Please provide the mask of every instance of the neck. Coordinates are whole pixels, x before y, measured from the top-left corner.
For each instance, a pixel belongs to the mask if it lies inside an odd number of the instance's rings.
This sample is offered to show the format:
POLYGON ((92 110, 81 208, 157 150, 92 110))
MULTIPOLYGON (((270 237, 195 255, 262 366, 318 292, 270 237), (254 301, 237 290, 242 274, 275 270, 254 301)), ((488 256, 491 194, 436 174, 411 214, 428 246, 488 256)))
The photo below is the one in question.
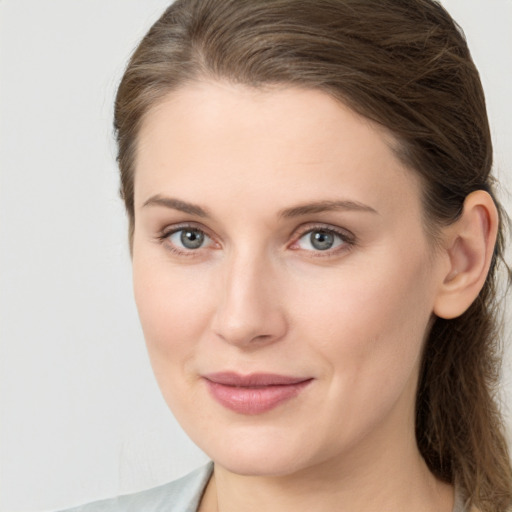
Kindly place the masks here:
POLYGON ((344 470, 337 472, 336 464, 332 464, 331 469, 324 463, 322 468, 311 468, 313 472, 309 471, 283 477, 258 477, 235 475, 224 469, 217 466, 207 491, 201 512, 254 512, 264 510, 268 512, 303 512, 314 510, 318 512, 374 512, 384 510, 426 512, 451 512, 453 505, 453 491, 450 486, 435 479, 421 460, 414 466, 403 464, 404 471, 397 468, 375 468, 370 472, 362 471, 357 474, 339 476, 344 470))

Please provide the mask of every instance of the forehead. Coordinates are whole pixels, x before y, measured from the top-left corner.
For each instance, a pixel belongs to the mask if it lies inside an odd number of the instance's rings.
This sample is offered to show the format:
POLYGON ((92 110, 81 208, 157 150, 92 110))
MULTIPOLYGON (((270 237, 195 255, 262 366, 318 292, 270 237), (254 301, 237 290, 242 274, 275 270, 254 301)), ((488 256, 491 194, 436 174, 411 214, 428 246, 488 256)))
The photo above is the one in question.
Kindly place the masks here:
POLYGON ((273 189, 280 190, 282 197, 294 192, 298 201, 314 200, 316 195, 325 196, 326 192, 355 196, 370 195, 377 203, 391 198, 402 199, 404 191, 417 196, 419 184, 415 174, 404 167, 392 149, 393 139, 385 130, 357 114, 327 94, 318 90, 281 87, 258 89, 225 83, 212 82, 189 85, 171 93, 147 114, 140 131, 136 159, 135 192, 136 205, 152 194, 170 193, 217 188, 223 183, 232 191, 236 188, 238 196, 263 194, 270 206, 273 189))

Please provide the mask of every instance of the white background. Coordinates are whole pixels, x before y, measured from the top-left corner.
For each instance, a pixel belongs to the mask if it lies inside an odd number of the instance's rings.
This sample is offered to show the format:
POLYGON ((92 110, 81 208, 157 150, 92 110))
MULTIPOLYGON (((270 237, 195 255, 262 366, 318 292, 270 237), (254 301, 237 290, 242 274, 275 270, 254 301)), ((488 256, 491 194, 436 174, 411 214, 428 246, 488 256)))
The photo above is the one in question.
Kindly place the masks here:
MULTIPOLYGON (((149 487, 180 476, 207 459, 189 442, 168 411, 153 380, 132 297, 130 267, 126 238, 126 223, 120 199, 111 124, 114 91, 128 57, 137 42, 169 2, 161 0, 0 0, 0 445, 0 508, 1 512, 46 511, 149 487)), ((444 0, 445 5, 464 28, 486 89, 496 151, 496 173, 512 190, 512 0, 444 0)), ((509 349, 504 368, 503 393, 505 405, 512 404, 512 357, 509 349)), ((510 196, 501 196, 510 208, 510 196)))

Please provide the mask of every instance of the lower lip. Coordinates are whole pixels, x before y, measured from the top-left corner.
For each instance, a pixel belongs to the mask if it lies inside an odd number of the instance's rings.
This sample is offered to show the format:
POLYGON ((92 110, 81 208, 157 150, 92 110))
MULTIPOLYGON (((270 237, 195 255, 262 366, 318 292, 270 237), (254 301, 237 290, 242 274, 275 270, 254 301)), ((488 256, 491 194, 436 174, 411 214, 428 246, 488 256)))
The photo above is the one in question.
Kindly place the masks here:
POLYGON ((214 399, 223 406, 239 414, 252 415, 260 414, 271 410, 283 403, 297 396, 311 381, 312 379, 292 384, 246 387, 242 387, 226 385, 205 379, 210 392, 214 399))

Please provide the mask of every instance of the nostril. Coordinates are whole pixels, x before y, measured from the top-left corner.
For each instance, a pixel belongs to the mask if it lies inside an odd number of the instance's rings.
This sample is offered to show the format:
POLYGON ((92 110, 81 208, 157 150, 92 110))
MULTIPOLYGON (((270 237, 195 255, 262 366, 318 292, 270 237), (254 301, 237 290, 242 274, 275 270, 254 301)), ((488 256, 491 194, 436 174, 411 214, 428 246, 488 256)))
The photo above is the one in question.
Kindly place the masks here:
POLYGON ((249 347, 259 347, 264 344, 272 343, 282 338, 286 329, 282 327, 286 324, 285 323, 274 319, 272 322, 264 322, 262 326, 249 324, 243 325, 232 326, 218 324, 214 330, 216 335, 225 342, 230 344, 249 347))

